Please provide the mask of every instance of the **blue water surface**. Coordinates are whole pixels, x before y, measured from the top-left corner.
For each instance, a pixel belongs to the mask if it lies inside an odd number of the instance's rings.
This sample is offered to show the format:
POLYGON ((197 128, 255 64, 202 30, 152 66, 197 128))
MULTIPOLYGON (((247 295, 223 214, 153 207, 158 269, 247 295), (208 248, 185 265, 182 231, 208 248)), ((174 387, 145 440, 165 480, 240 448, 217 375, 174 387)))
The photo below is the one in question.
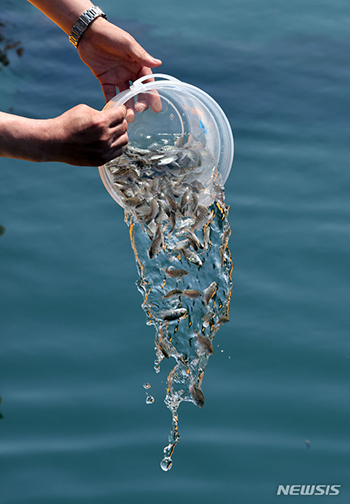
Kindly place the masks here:
MULTIPOLYGON (((165 474, 159 466, 170 425, 171 417, 163 402, 167 370, 154 374, 154 331, 146 324, 136 287, 137 271, 122 210, 103 188, 96 168, 73 167, 57 163, 38 163, 1 159, 0 223, 6 230, 0 238, 1 306, 0 409, 0 503, 5 504, 134 504, 139 503, 268 504, 290 499, 299 504, 308 498, 276 496, 278 484, 342 484, 340 496, 313 497, 313 502, 345 504, 350 502, 349 301, 350 248, 350 156, 349 127, 350 99, 349 30, 350 12, 346 1, 230 1, 124 2, 100 1, 110 20, 131 33, 150 53, 164 61, 160 70, 199 87, 213 96, 227 114, 235 136, 235 161, 225 189, 232 231, 230 246, 235 265, 230 322, 219 331, 203 383, 206 403, 203 409, 184 403, 180 409, 181 441, 175 451, 173 469, 165 474), (150 382, 155 403, 146 406, 143 382, 150 382)), ((51 118, 82 102, 101 110, 105 102, 98 82, 82 63, 64 33, 26 1, 5 1, 1 13, 5 34, 23 44, 23 56, 9 50, 10 64, 0 71, 0 110, 34 118, 51 118)))

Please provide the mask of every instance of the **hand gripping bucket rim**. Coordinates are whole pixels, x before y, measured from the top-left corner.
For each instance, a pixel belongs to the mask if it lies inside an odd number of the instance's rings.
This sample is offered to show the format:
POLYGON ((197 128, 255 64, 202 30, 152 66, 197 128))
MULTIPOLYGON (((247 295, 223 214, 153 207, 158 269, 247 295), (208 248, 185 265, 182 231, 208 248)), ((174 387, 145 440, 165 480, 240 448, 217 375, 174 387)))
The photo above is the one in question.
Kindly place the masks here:
MULTIPOLYGON (((174 97, 178 92, 184 97, 188 96, 189 100, 193 99, 197 101, 215 126, 215 138, 217 154, 216 158, 218 170, 220 174, 220 181, 223 185, 228 177, 232 166, 234 153, 234 143, 232 131, 228 120, 224 112, 214 99, 204 91, 193 85, 183 82, 178 79, 166 74, 159 73, 141 77, 132 84, 129 89, 123 91, 110 100, 105 106, 104 109, 124 104, 129 100, 142 93, 146 93, 155 90, 160 94, 163 89, 166 93, 173 92, 174 97), (149 82, 143 82, 151 78, 155 80, 149 82)), ((107 190, 115 201, 122 205, 107 174, 107 167, 104 165, 99 167, 100 176, 107 190)), ((170 101, 168 96, 167 100, 170 101)))

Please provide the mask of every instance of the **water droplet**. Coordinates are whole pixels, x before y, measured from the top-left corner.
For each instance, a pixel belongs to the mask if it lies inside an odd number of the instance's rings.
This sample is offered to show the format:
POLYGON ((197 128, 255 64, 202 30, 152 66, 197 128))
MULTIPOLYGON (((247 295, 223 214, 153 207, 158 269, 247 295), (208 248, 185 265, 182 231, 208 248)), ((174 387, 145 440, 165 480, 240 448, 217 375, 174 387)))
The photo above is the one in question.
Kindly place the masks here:
POLYGON ((221 353, 225 352, 223 351, 225 350, 221 349, 221 353))
POLYGON ((175 118, 174 114, 171 113, 170 115, 170 119, 171 121, 174 120, 174 116, 175 118))
POLYGON ((146 398, 145 402, 147 403, 145 404, 152 404, 155 400, 153 396, 149 395, 147 395, 146 398))
POLYGON ((160 465, 161 469, 166 472, 170 470, 172 466, 172 462, 171 458, 166 457, 161 461, 160 465))
POLYGON ((143 388, 147 390, 151 388, 151 385, 148 383, 144 383, 143 386, 143 388))

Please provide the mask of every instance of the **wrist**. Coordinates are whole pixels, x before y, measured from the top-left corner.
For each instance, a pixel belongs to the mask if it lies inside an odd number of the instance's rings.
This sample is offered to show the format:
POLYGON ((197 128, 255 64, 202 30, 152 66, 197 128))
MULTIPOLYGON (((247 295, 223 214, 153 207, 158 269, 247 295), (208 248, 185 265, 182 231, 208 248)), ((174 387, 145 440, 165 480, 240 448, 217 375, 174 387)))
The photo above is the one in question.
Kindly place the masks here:
POLYGON ((69 147, 69 124, 66 124, 64 118, 64 113, 62 115, 42 121, 38 121, 37 130, 40 139, 41 159, 38 161, 49 162, 65 162, 65 156, 66 152, 69 147))
POLYGON ((77 49, 82 37, 86 34, 84 33, 101 17, 105 19, 107 18, 105 13, 97 6, 92 5, 91 7, 83 12, 76 21, 69 35, 69 40, 77 49))
POLYGON ((82 36, 79 43, 78 48, 78 53, 82 47, 86 46, 99 47, 105 37, 109 27, 110 23, 106 19, 102 17, 98 17, 89 26, 82 36))

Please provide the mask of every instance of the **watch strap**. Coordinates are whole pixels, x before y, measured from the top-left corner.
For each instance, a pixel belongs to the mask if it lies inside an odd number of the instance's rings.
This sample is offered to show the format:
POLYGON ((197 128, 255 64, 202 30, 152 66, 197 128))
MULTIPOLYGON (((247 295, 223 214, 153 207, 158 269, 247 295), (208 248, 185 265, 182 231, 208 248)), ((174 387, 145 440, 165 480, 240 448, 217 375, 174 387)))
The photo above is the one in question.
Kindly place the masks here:
POLYGON ((78 19, 72 29, 69 36, 69 41, 77 48, 81 38, 83 34, 91 23, 96 19, 101 16, 107 19, 106 15, 98 6, 93 6, 85 11, 78 19))

